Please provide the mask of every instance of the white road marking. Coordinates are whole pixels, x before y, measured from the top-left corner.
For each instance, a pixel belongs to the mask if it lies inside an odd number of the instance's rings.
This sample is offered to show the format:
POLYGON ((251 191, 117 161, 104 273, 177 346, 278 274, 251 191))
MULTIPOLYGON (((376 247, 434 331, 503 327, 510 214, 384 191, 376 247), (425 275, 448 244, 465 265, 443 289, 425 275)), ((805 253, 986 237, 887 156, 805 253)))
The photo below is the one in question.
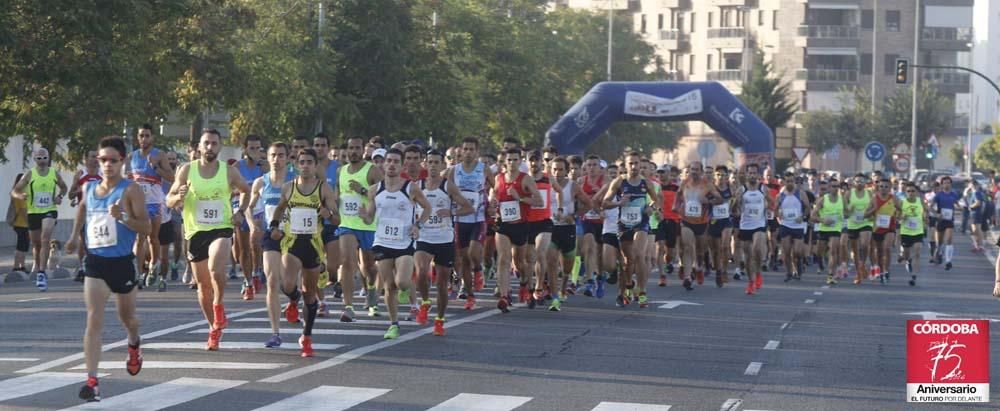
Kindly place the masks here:
POLYGON ((155 411, 180 404, 245 384, 248 381, 193 378, 183 377, 174 380, 103 399, 99 402, 89 403, 66 409, 70 410, 106 410, 125 411, 129 410, 142 411, 155 411))
POLYGON ((766 350, 773 350, 777 349, 780 343, 779 341, 775 340, 769 340, 766 344, 763 349, 766 350))
POLYGON ((742 404, 743 401, 740 399, 727 399, 720 408, 720 411, 737 411, 742 404))
MULTIPOLYGON (((337 356, 315 364, 295 369, 276 375, 259 380, 259 382, 274 383, 282 382, 314 372, 330 368, 361 357, 369 353, 385 348, 397 345, 420 337, 433 331, 432 327, 426 327, 402 335, 396 339, 382 341, 378 343, 353 349, 337 356)), ((498 310, 492 309, 445 323, 445 328, 449 328, 502 313, 498 310)))
MULTIPOLYGON (((199 342, 177 342, 155 343, 147 343, 142 345, 143 350, 158 349, 188 349, 205 350, 206 342, 201 341, 199 342)), ((220 350, 225 350, 256 349, 269 350, 262 343, 254 342, 226 342, 224 341, 220 343, 220 350)), ((344 344, 324 344, 314 343, 312 346, 314 350, 335 350, 347 345, 344 344)), ((294 341, 286 341, 281 346, 275 348, 291 350, 300 350, 301 348, 296 340, 294 341)))
POLYGON ((758 374, 763 364, 759 362, 750 362, 744 373, 744 375, 751 376, 759 375, 758 374))
MULTIPOLYGON (((386 331, 374 330, 355 330, 333 329, 313 329, 313 335, 343 335, 366 336, 383 336, 386 331)), ((271 328, 227 328, 223 330, 224 335, 229 334, 262 334, 273 335, 271 328)), ((292 329, 280 329, 280 335, 301 335, 302 329, 292 329)), ((209 329, 198 329, 187 332, 190 334, 209 334, 209 329)))
POLYGON ((781 330, 785 330, 789 325, 790 324, 786 322, 785 324, 784 322, 780 328, 781 330))
POLYGON ((19 300, 15 301, 19 303, 26 302, 38 301, 50 299, 52 297, 38 297, 40 298, 35 298, 19 300))
MULTIPOLYGON (((16 371, 18 373, 23 373, 28 374, 43 371, 69 363, 84 359, 84 353, 80 352, 28 368, 16 371)), ((206 320, 199 320, 142 335, 141 339, 146 340, 188 329, 194 327, 207 325, 206 320)), ((266 311, 266 307, 233 313, 228 315, 229 319, 237 318, 249 314, 266 311)), ((108 351, 112 349, 127 345, 127 338, 113 343, 106 344, 101 347, 102 352, 108 351)))
MULTIPOLYGON (((243 370, 258 370, 275 369, 285 367, 289 365, 285 363, 263 363, 241 362, 215 362, 211 361, 207 362, 181 361, 147 361, 143 361, 143 369, 220 369, 243 370)), ((98 368, 103 369, 124 369, 126 365, 125 361, 101 361, 98 368)), ((71 368, 72 370, 85 369, 86 365, 82 364, 71 368)))
POLYGON ((32 358, 10 357, 0 357, 0 362, 32 362, 40 360, 37 358, 32 358))
POLYGON ((822 292, 817 291, 813 293, 813 295, 818 296, 824 295, 823 294, 823 292, 822 292))
POLYGON ((807 299, 803 302, 806 304, 811 304, 815 303, 815 300, 813 299, 807 299))
MULTIPOLYGON (((0 382, 0 401, 4 401, 36 394, 78 383, 84 383, 87 378, 87 373, 45 372, 41 372, 29 375, 7 379, 0 382)), ((100 378, 109 374, 99 374, 100 378)))
POLYGON ((530 401, 532 397, 509 396, 503 395, 486 395, 478 394, 462 393, 428 410, 429 411, 510 411, 530 401))
POLYGON ((829 289, 830 287, 830 285, 824 285, 820 287, 824 289, 829 289))
POLYGON ((590 411, 667 411, 671 409, 672 405, 643 404, 639 403, 606 402, 602 402, 590 411))
POLYGON ((357 387, 331 386, 321 386, 311 390, 257 409, 254 411, 283 411, 287 410, 306 411, 342 411, 390 392, 390 389, 381 389, 357 387))

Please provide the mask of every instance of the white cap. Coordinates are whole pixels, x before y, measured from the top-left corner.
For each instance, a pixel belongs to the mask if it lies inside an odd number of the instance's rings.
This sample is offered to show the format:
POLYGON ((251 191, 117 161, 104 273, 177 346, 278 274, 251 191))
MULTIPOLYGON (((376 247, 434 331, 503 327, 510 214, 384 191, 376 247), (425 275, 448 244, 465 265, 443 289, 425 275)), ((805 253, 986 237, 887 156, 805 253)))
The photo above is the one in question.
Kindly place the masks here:
POLYGON ((606 169, 608 165, 606 161, 602 160, 600 162, 600 166, 602 169, 606 169))
POLYGON ((380 148, 375 150, 374 150, 372 154, 372 158, 378 157, 382 157, 385 158, 387 152, 384 148, 380 148))

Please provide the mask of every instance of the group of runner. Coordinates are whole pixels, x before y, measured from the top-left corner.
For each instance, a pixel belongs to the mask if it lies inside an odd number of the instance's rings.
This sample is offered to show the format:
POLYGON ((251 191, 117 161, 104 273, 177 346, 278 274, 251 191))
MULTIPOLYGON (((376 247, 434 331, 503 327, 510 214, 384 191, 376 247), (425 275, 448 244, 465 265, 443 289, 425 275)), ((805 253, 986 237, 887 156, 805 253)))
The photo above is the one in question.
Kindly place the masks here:
MULTIPOLYGON (((692 162, 684 168, 657 165, 639 152, 629 152, 613 163, 596 156, 560 156, 554 148, 528 149, 508 138, 495 156, 482 152, 478 138, 467 138, 444 152, 402 142, 386 148, 380 140, 351 137, 338 147, 326 134, 265 145, 258 135, 244 138, 242 158, 231 165, 218 159, 224 141, 217 130, 206 129, 188 151, 190 162, 177 166, 176 154, 154 149, 151 126, 140 129, 138 149, 127 154, 122 138, 108 137, 87 157, 87 166, 70 191, 79 207, 67 252, 86 249, 83 273, 88 315, 85 350, 89 379, 79 395, 86 400, 99 400, 97 377, 104 304, 111 294, 117 295, 119 315, 129 332, 128 372, 138 374, 142 364, 134 289, 143 284, 165 289, 167 247, 177 235, 186 240, 173 246, 184 251, 199 304, 210 327, 206 350, 218 350, 227 322, 223 297, 229 264, 242 267, 244 300, 264 291, 272 334, 263 344, 268 348, 281 346, 280 322, 302 323, 301 357, 314 356, 311 336, 317 317, 326 314, 324 289, 331 288, 344 305, 340 321, 355 321, 355 296, 370 316, 379 316, 379 298, 384 298, 390 325, 383 338, 398 338, 400 304, 416 324, 426 324, 434 307, 433 335, 445 335, 445 311, 451 299, 464 299, 464 309, 473 309, 488 277, 496 277, 496 308, 506 313, 514 303, 512 281, 519 281, 517 302, 558 312, 572 294, 601 298, 616 284, 616 306, 650 306, 645 285, 658 276, 661 287, 675 270, 684 288, 691 291, 713 273, 717 288, 729 283, 729 264, 735 265, 734 280, 746 279, 745 293, 752 296, 763 287, 763 272, 785 269, 785 281, 800 280, 806 264, 816 264, 830 285, 848 276, 852 265, 856 285, 867 276, 884 284, 889 280, 889 262, 898 233, 901 256, 915 286, 924 232, 933 230, 932 254, 951 268, 955 197, 947 177, 926 197, 911 183, 895 193, 885 177, 857 175, 852 182, 809 178, 789 171, 775 179, 769 169, 751 163, 738 170, 692 162), (280 294, 289 300, 282 308, 280 294)), ((12 196, 26 200, 32 244, 44 244, 55 222, 55 207, 68 190, 47 164, 47 152, 35 151, 36 167, 16 184, 12 196)), ((34 272, 44 277, 44 250, 36 246, 34 272)))

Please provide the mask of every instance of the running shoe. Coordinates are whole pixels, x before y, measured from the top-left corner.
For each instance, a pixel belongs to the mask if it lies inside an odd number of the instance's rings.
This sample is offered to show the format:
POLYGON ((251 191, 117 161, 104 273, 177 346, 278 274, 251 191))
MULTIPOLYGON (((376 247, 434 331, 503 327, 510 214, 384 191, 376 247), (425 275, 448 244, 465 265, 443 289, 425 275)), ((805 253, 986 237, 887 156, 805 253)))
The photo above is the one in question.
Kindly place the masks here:
POLYGON ((405 319, 407 321, 414 321, 415 323, 416 318, 419 314, 420 309, 416 306, 411 306, 405 319))
POLYGON ((748 281, 747 288, 746 286, 745 293, 748 295, 753 295, 754 293, 754 284, 752 281, 748 281))
POLYGON ((255 275, 252 278, 252 283, 254 290, 255 293, 260 293, 263 288, 263 284, 260 277, 261 276, 255 275))
POLYGON ((717 271, 715 277, 715 282, 717 287, 719 288, 723 287, 724 283, 725 283, 726 275, 720 271, 717 271))
POLYGON ((128 356, 126 362, 126 369, 129 374, 133 376, 137 375, 142 369, 143 359, 140 346, 136 344, 136 347, 128 346, 127 350, 128 352, 128 356))
POLYGON ((433 335, 438 336, 444 336, 445 334, 444 321, 446 321, 442 318, 436 318, 434 321, 433 335))
POLYGON ((482 290, 485 284, 485 279, 482 270, 477 270, 474 275, 474 286, 475 284, 474 290, 477 292, 482 290))
POLYGON ((607 283, 613 285, 617 283, 618 281, 618 271, 616 270, 611 272, 607 279, 607 283))
POLYGON ((505 313, 509 313, 509 303, 507 299, 507 297, 500 297, 497 303, 497 307, 501 312, 505 313))
POLYGON ((914 276, 911 276, 911 279, 909 281, 909 285, 911 286, 915 286, 916 278, 915 274, 914 276))
POLYGON ((47 290, 47 277, 45 273, 41 271, 40 270, 37 274, 36 279, 36 286, 39 290, 43 292, 47 290))
POLYGON ((576 295, 576 292, 578 288, 577 284, 571 282, 567 284, 567 286, 564 291, 564 294, 569 295, 576 295))
POLYGON ((81 269, 78 269, 74 278, 74 281, 82 283, 84 282, 84 271, 81 267, 81 269))
POLYGON ((326 303, 320 300, 317 311, 317 316, 320 317, 325 317, 328 315, 328 311, 326 303))
POLYGON ((606 291, 606 281, 603 274, 598 276, 597 283, 597 287, 594 295, 598 298, 604 298, 606 291))
POLYGON ((695 273, 696 281, 698 285, 702 285, 704 282, 704 269, 699 268, 695 270, 695 273))
POLYGON ((145 288, 146 275, 141 273, 138 277, 138 282, 137 280, 136 287, 140 290, 141 290, 145 288))
POLYGON ((826 283, 828 285, 836 285, 837 283, 838 282, 834 279, 833 275, 828 274, 827 276, 826 283))
POLYGON ((217 328, 210 329, 206 350, 211 351, 218 351, 222 334, 222 330, 217 328))
MULTIPOLYGON (((470 293, 467 297, 465 301, 464 308, 466 310, 472 310, 476 307, 475 306, 476 299, 474 295, 470 293)), ((425 316, 425 323, 426 321, 426 314, 425 316)), ((429 309, 429 304, 428 307, 429 309)))
POLYGON ((758 289, 762 288, 763 281, 763 277, 761 272, 758 272, 755 281, 754 289, 758 289))
POLYGON ((537 300, 531 296, 530 295, 527 304, 527 308, 532 309, 533 309, 537 306, 538 300, 537 300))
POLYGON ((164 292, 167 290, 167 286, 165 277, 160 277, 159 282, 158 280, 157 291, 160 292, 164 292))
POLYGON ((951 263, 950 261, 945 264, 945 269, 946 271, 950 271, 952 268, 953 267, 952 262, 951 263))
POLYGON ((355 314, 354 310, 352 305, 346 305, 340 317, 340 321, 345 323, 354 322, 355 314))
POLYGON ((244 280, 241 291, 242 296, 243 300, 249 301, 254 299, 254 290, 252 286, 248 280, 244 280))
POLYGON ((742 271, 744 271, 740 268, 738 268, 734 271, 733 278, 735 280, 740 280, 742 276, 742 271))
POLYGON ((558 299, 553 299, 548 309, 550 311, 557 312, 561 311, 561 301, 558 299))
POLYGON ((284 310, 285 318, 288 323, 299 323, 300 319, 299 320, 298 300, 291 300, 286 306, 284 310))
POLYGON ((226 328, 228 323, 223 304, 214 304, 213 309, 215 321, 215 328, 221 330, 226 328))
POLYGON ((626 300, 623 295, 618 295, 616 298, 616 303, 615 301, 616 306, 620 308, 624 308, 626 304, 626 300))
POLYGON ((593 297, 595 292, 595 281, 592 279, 586 281, 584 292, 583 290, 583 295, 589 297, 593 297))
POLYGON ((879 274, 878 279, 881 285, 885 285, 886 281, 885 282, 885 277, 884 275, 880 275, 879 274))
POLYGON ((99 402, 101 399, 99 389, 98 379, 95 377, 88 377, 86 382, 81 388, 79 392, 79 398, 84 400, 88 402, 99 402))
POLYGON ((399 326, 397 325, 391 325, 384 335, 384 339, 395 339, 399 337, 399 326))
POLYGON ((279 334, 273 334, 265 343, 265 347, 268 348, 276 348, 281 346, 282 342, 282 341, 279 334))
POLYGON ((372 306, 368 308, 368 313, 369 317, 378 317, 379 315, 379 311, 377 306, 372 306))
POLYGON ((318 288, 322 289, 328 287, 326 286, 330 285, 329 278, 329 273, 325 270, 320 272, 318 277, 317 284, 318 288))
MULTIPOLYGON (((149 273, 145 277, 145 282, 144 286, 147 288, 150 288, 156 285, 156 281, 157 277, 156 273, 159 270, 151 269, 149 273)), ((155 267, 159 265, 158 264, 153 266, 155 267)))
POLYGON ((465 300, 467 296, 467 293, 464 291, 458 295, 458 299, 463 300, 465 300))
POLYGON ((176 262, 172 262, 170 265, 171 275, 171 281, 177 281, 179 277, 179 275, 176 262))
POLYGON ((890 280, 890 273, 889 271, 885 271, 883 274, 883 275, 885 282, 889 282, 890 280))
POLYGON ((366 307, 370 308, 371 307, 377 307, 378 303, 378 293, 375 287, 367 287, 366 290, 366 307))
POLYGON ((665 287, 667 284, 667 280, 666 275, 661 274, 659 277, 658 287, 665 287))
POLYGON ((335 299, 339 299, 343 297, 343 290, 342 286, 340 282, 338 282, 334 284, 334 297, 335 299))
POLYGON ((906 269, 908 273, 912 273, 913 271, 913 267, 912 262, 911 260, 907 260, 905 264, 906 269))
POLYGON ((647 308, 649 307, 649 303, 648 298, 645 292, 643 292, 639 294, 638 299, 638 303, 640 308, 647 308))
POLYGON ((310 336, 302 335, 299 339, 299 344, 301 348, 301 357, 306 358, 314 356, 314 351, 312 345, 312 340, 310 336))
POLYGON ((228 279, 233 280, 235 280, 237 278, 236 269, 236 265, 234 264, 232 265, 231 265, 228 276, 228 279))
POLYGON ((518 300, 520 303, 524 303, 528 302, 531 298, 531 293, 528 288, 528 284, 524 283, 521 283, 518 292, 518 300))
POLYGON ((415 321, 417 324, 422 326, 425 325, 428 320, 429 311, 431 304, 426 302, 421 304, 417 314, 415 318, 415 321))
POLYGON ((693 290, 692 283, 690 279, 685 277, 682 284, 685 289, 689 291, 693 290))

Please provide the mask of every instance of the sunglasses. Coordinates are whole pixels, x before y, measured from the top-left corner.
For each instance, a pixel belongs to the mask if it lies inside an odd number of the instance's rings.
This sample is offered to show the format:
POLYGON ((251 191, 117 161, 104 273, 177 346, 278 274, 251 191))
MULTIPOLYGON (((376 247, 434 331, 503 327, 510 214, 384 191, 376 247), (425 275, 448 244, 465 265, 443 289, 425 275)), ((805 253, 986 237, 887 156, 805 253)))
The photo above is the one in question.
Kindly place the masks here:
POLYGON ((447 161, 448 160, 450 160, 454 159, 454 156, 446 156, 447 161))
POLYGON ((100 163, 107 163, 116 164, 120 162, 121 158, 101 157, 97 158, 100 163))
POLYGON ((38 161, 48 160, 48 157, 35 157, 35 160, 38 161))
POLYGON ((552 158, 550 157, 544 157, 543 160, 544 162, 548 162, 552 160, 552 158))

